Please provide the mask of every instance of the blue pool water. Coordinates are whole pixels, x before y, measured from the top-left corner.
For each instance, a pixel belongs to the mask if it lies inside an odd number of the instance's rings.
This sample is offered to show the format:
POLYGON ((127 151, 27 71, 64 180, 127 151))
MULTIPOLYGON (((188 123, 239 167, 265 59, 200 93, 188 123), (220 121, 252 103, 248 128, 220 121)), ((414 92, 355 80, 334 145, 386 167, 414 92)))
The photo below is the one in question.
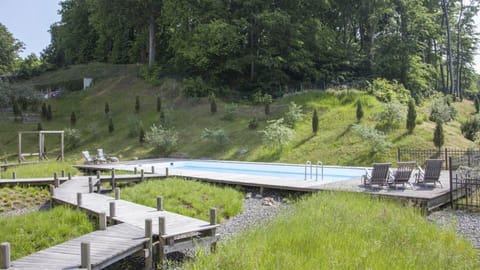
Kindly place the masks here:
MULTIPOLYGON (((236 174, 243 174, 259 176, 265 176, 283 178, 293 180, 305 180, 305 165, 274 164, 243 162, 230 162, 208 161, 179 161, 163 165, 172 169, 172 173, 176 169, 184 170, 236 174)), ((323 180, 322 177, 322 167, 320 166, 312 165, 307 167, 307 180, 313 180, 333 182, 333 181, 348 180, 360 177, 366 172, 361 168, 336 167, 326 166, 323 167, 323 180)))

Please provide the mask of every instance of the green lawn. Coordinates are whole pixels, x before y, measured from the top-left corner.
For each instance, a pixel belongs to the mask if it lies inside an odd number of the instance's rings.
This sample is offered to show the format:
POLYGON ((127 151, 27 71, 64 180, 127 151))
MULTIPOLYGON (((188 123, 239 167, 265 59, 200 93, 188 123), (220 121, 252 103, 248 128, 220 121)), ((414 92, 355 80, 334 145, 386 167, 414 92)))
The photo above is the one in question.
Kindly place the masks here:
POLYGON ((394 202, 357 194, 321 192, 304 198, 294 205, 294 209, 285 213, 266 226, 253 228, 228 241, 219 247, 217 252, 211 255, 202 254, 195 260, 188 263, 186 269, 393 269, 480 269, 478 251, 473 249, 472 244, 456 236, 453 231, 443 230, 427 222, 417 209, 402 206, 394 202))

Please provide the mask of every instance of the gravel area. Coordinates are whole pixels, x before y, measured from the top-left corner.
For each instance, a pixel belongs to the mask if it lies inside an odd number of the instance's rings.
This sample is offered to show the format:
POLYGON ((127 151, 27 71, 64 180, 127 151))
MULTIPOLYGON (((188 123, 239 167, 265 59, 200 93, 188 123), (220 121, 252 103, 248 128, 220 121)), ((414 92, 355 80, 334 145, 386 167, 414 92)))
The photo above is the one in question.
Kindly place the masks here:
POLYGON ((476 249, 480 249, 480 212, 476 212, 464 210, 455 210, 448 208, 433 212, 427 217, 428 220, 439 226, 451 228, 455 230, 459 235, 471 241, 473 245, 476 249))

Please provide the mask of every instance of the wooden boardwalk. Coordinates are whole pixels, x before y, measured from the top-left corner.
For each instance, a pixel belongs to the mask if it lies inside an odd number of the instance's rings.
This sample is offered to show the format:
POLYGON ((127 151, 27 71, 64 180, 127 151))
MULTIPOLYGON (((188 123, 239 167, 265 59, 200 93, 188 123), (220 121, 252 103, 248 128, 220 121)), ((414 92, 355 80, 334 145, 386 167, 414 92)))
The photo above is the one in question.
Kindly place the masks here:
MULTIPOLYGON (((76 269, 81 267, 81 242, 88 242, 90 246, 90 263, 91 269, 100 269, 116 262, 135 253, 139 253, 146 257, 146 268, 152 268, 154 257, 162 264, 166 254, 200 246, 214 246, 219 237, 216 233, 216 212, 214 208, 210 210, 211 215, 210 222, 188 217, 163 210, 163 202, 161 198, 157 198, 157 208, 148 207, 120 199, 119 189, 115 190, 116 198, 92 192, 94 185, 103 180, 108 180, 108 176, 99 178, 93 177, 74 177, 52 190, 52 199, 55 203, 75 206, 93 215, 98 216, 100 230, 80 237, 22 258, 12 262, 9 269, 76 269), (106 226, 107 220, 111 227, 106 226)), ((114 176, 130 180, 139 180, 139 175, 114 176)), ((157 174, 150 177, 158 177, 157 174)))

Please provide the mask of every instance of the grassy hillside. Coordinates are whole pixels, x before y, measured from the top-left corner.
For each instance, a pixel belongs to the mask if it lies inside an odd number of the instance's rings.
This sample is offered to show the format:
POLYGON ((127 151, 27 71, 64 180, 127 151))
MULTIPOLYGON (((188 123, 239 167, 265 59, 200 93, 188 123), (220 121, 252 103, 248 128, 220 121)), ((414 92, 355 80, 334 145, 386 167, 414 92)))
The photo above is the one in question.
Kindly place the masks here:
MULTIPOLYGON (((204 158, 303 163, 307 160, 321 160, 325 164, 352 165, 368 165, 375 161, 395 161, 395 147, 434 148, 432 143, 434 123, 428 121, 429 101, 417 109, 417 127, 412 135, 408 135, 404 125, 388 134, 388 140, 395 145, 390 154, 372 154, 369 145, 351 131, 351 125, 356 123, 355 113, 357 100, 361 99, 364 106, 365 116, 360 123, 370 126, 376 126, 374 114, 381 109, 381 103, 371 96, 357 91, 313 91, 277 99, 272 105, 272 113, 266 117, 262 106, 255 106, 245 103, 240 103, 233 121, 224 120, 226 103, 217 101, 218 111, 214 116, 210 112, 210 105, 206 98, 197 99, 182 97, 180 83, 172 79, 165 79, 157 86, 150 85, 138 77, 138 67, 134 65, 126 66, 115 66, 100 64, 89 64, 45 74, 26 83, 31 84, 39 84, 88 76, 96 78, 94 86, 87 90, 69 93, 61 97, 48 100, 53 112, 53 120, 42 122, 44 130, 58 130, 70 127, 70 116, 73 110, 78 118, 75 128, 81 132, 81 142, 78 147, 67 150, 66 157, 71 162, 82 162, 81 150, 88 150, 94 153, 96 148, 103 148, 106 153, 117 156, 123 160, 135 158, 160 157, 166 154, 155 151, 150 145, 140 143, 137 135, 129 136, 140 123, 147 131, 152 124, 159 122, 159 114, 156 110, 156 97, 161 96, 166 118, 178 133, 178 146, 172 155, 196 158, 204 158), (281 118, 292 101, 303 106, 304 119, 296 125, 296 133, 294 141, 282 149, 273 149, 262 146, 260 130, 264 128, 267 120, 281 118), (223 128, 228 135, 229 142, 223 146, 201 140, 202 131, 206 128, 213 129, 223 128), (318 135, 313 136, 311 129, 311 116, 314 108, 318 109, 320 122, 318 135), (115 131, 108 133, 108 118, 104 112, 104 106, 108 101, 115 131), (255 130, 248 129, 248 123, 253 118, 259 118, 259 127, 255 130), (136 95, 140 98, 141 107, 138 115, 134 109, 136 95)), ((26 123, 2 122, 0 141, 0 157, 12 161, 16 160, 17 138, 17 130, 37 130, 37 123, 26 123)), ((446 147, 464 148, 474 146, 474 143, 464 139, 459 130, 460 122, 454 121, 444 125, 446 147)), ((459 120, 465 119, 475 111, 470 102, 454 103, 459 113, 459 120)), ((37 139, 33 136, 25 136, 24 151, 37 152, 37 139)), ((58 137, 52 136, 47 138, 46 148, 51 153, 58 150, 58 137)))

